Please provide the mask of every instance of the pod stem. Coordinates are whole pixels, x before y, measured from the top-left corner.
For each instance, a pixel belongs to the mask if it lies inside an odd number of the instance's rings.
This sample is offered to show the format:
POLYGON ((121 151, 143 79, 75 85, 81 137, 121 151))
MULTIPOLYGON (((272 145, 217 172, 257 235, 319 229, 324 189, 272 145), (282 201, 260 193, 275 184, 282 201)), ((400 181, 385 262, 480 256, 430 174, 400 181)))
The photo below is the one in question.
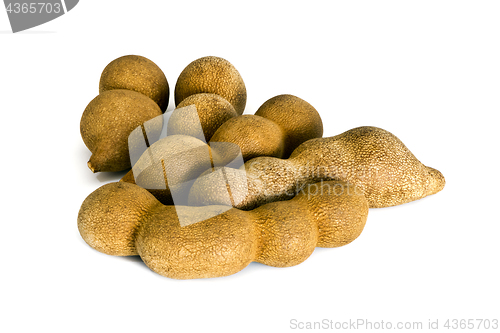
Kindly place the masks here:
POLYGON ((95 170, 90 161, 89 162, 88 160, 87 165, 92 172, 95 173, 95 170))

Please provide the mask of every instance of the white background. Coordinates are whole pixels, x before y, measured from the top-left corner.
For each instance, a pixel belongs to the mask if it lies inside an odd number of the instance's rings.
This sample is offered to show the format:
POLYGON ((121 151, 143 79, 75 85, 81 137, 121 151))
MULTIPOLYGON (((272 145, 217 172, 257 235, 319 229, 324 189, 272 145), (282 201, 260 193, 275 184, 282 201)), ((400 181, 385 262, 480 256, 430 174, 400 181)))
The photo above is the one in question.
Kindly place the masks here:
MULTIPOLYGON (((498 204, 498 115, 500 108, 500 1, 367 1, 253 2, 123 1, 85 1, 60 18, 22 33, 12 35, 5 10, 0 10, 0 79, 2 206, 1 228, 2 262, 0 277, 0 332, 283 332, 312 330, 293 329, 292 318, 303 323, 326 320, 337 322, 362 319, 374 322, 424 322, 438 319, 441 329, 446 319, 500 319, 498 256, 500 252, 498 204), (351 244, 337 249, 318 249, 303 264, 289 268, 275 268, 254 263, 231 277, 200 280, 174 281, 151 272, 139 259, 107 256, 92 249, 79 236, 76 220, 80 205, 87 195, 105 183, 118 180, 123 174, 92 174, 85 164, 90 156, 79 134, 79 121, 85 106, 97 95, 100 73, 111 60, 130 53, 148 57, 162 68, 170 84, 172 97, 177 76, 188 63, 202 56, 213 55, 225 58, 234 64, 246 82, 248 98, 245 114, 253 114, 266 99, 282 93, 293 94, 311 103, 322 115, 326 136, 332 136, 361 125, 379 126, 397 135, 422 162, 443 172, 447 182, 445 189, 436 195, 397 207, 371 210, 363 234, 351 244)), ((169 110, 175 108, 171 97, 169 110)))

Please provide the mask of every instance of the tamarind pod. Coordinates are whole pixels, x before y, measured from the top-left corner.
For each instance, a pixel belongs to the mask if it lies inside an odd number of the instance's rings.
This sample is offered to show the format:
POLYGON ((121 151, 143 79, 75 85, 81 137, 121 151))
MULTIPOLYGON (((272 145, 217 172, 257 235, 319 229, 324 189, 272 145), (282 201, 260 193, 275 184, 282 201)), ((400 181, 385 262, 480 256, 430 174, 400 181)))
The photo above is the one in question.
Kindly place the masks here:
POLYGON ((241 270, 253 261, 276 267, 286 267, 299 264, 309 257, 316 247, 338 247, 350 243, 360 235, 366 222, 368 211, 368 203, 355 187, 343 182, 322 182, 317 185, 320 190, 316 194, 300 193, 292 200, 266 204, 252 211, 244 211, 223 206, 190 207, 166 206, 157 201, 148 191, 136 185, 123 182, 105 184, 92 193, 84 200, 78 216, 78 227, 83 239, 96 250, 111 255, 132 255, 139 254, 147 266, 157 273, 174 279, 210 278, 231 275, 241 270), (214 216, 182 227, 179 221, 183 215, 190 215, 194 220, 198 214, 206 216, 207 210, 214 216))
MULTIPOLYGON (((385 130, 375 127, 357 127, 334 137, 313 139, 301 144, 291 155, 289 159, 285 160, 269 157, 258 157, 248 161, 240 170, 224 171, 232 176, 232 183, 248 182, 248 191, 235 207, 248 210, 270 202, 292 198, 303 186, 322 180, 340 180, 356 185, 363 193, 367 199, 371 208, 394 206, 423 198, 441 191, 445 184, 445 177, 436 169, 423 165, 396 136, 385 130)), ((212 180, 213 174, 207 174, 194 182, 189 195, 189 205, 208 205, 221 203, 220 192, 212 189, 216 185, 212 180)), ((240 195, 233 191, 234 196, 240 195)))

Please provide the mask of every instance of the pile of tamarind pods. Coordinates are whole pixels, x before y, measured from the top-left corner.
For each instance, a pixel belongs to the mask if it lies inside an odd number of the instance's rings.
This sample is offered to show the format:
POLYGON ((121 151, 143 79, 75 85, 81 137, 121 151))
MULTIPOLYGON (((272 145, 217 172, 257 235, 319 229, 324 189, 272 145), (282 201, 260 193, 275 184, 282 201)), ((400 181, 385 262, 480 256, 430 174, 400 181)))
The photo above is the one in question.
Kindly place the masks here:
POLYGON ((177 279, 220 277, 236 273, 253 261, 276 267, 286 267, 299 264, 309 257, 316 247, 339 247, 350 243, 360 235, 365 225, 369 209, 399 205, 437 193, 444 188, 445 180, 440 172, 421 163, 395 135, 378 127, 365 126, 352 129, 333 137, 323 138, 323 123, 319 114, 311 104, 293 95, 280 95, 269 99, 253 114, 243 114, 246 103, 246 87, 238 71, 227 60, 216 57, 204 57, 191 62, 180 74, 175 87, 176 108, 165 121, 170 93, 168 83, 161 69, 148 59, 137 56, 125 56, 112 61, 101 74, 99 94, 86 108, 82 117, 81 132, 84 142, 92 153, 88 166, 94 172, 131 170, 119 181, 101 186, 85 199, 78 214, 78 228, 83 239, 93 248, 103 253, 118 256, 139 255, 148 267, 158 274, 177 279), (143 147, 140 156, 132 158, 136 145, 143 147), (145 139, 143 143, 132 140, 135 134, 145 139), (183 191, 183 202, 178 199, 179 188, 183 191), (163 137, 158 134, 165 129, 167 134, 163 137))

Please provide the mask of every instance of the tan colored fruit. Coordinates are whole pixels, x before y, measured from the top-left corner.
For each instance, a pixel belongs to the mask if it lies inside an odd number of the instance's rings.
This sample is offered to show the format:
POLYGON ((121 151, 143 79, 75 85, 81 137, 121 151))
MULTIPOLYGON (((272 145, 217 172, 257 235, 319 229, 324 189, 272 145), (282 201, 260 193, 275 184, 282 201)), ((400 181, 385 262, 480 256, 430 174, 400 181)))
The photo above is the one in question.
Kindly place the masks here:
POLYGON ((282 157, 287 158, 299 145, 308 140, 322 137, 323 133, 323 126, 321 118, 319 114, 313 106, 304 100, 292 95, 285 94, 276 96, 266 101, 257 111, 255 115, 264 117, 274 122, 280 126, 285 134, 285 150, 282 157))
POLYGON ((175 87, 175 102, 177 106, 186 98, 191 95, 199 93, 212 93, 220 95, 232 104, 237 114, 241 115, 245 108, 247 95, 245 85, 240 74, 230 62, 220 57, 208 56, 196 60, 190 63, 180 74, 175 87))
POLYGON ((212 137, 211 142, 228 142, 233 143, 239 146, 245 160, 260 156, 273 156, 280 157, 283 155, 285 143, 285 136, 283 130, 274 122, 266 118, 255 115, 242 115, 231 119, 222 124, 212 137))
POLYGON ((151 211, 157 206, 161 205, 149 192, 143 191, 131 190, 130 184, 119 182, 104 185, 97 190, 93 192, 86 198, 81 207, 78 216, 78 225, 79 231, 83 239, 93 248, 108 255, 125 256, 137 255, 135 244, 135 239, 138 227, 141 221, 147 219, 151 211))
MULTIPOLYGON (((204 129, 217 129, 210 140, 210 144, 221 143, 232 143, 241 150, 242 157, 245 161, 260 156, 271 156, 282 158, 286 156, 285 149, 294 148, 305 140, 322 136, 322 121, 317 111, 307 102, 297 97, 290 95, 280 95, 272 98, 263 104, 258 112, 263 115, 243 115, 231 118, 220 125, 218 107, 219 101, 224 99, 214 94, 196 94, 185 99, 174 112, 169 120, 167 133, 172 134, 182 133, 200 138, 203 136, 199 133, 198 117, 204 129), (200 110, 197 117, 193 110, 185 108, 193 104, 200 110), (213 101, 218 101, 214 105, 213 101)), ((171 204, 172 200, 168 199, 170 192, 152 191, 163 204, 171 204)), ((121 179, 127 182, 135 183, 133 172, 130 172, 121 179)), ((228 149, 232 150, 230 144, 228 149)))
MULTIPOLYGON (((320 180, 340 180, 356 185, 364 194, 372 208, 393 206, 413 201, 438 192, 445 187, 445 177, 437 170, 423 165, 396 136, 382 129, 374 127, 358 127, 331 138, 322 138, 309 140, 298 147, 286 161, 271 157, 260 157, 247 161, 240 170, 227 171, 233 183, 248 183, 248 191, 235 207, 242 209, 251 209, 270 202, 287 199, 296 194, 304 186, 320 180)), ((190 191, 189 205, 214 205, 227 202, 217 189, 218 184, 214 180, 214 174, 208 174, 197 179, 190 191)), ((232 190, 232 195, 237 197, 242 195, 232 190)))
POLYGON ((221 125, 230 119, 238 116, 233 106, 229 102, 219 95, 207 93, 200 93, 189 96, 177 105, 177 109, 173 112, 169 119, 167 129, 168 136, 177 134, 188 135, 199 137, 199 129, 200 123, 203 131, 206 142, 209 142, 213 135, 221 125), (184 109, 191 105, 195 105, 198 117, 197 118, 195 113, 184 109))
POLYGON ((325 182, 320 184, 324 189, 321 194, 313 195, 301 193, 291 200, 267 204, 249 212, 232 208, 209 219, 181 227, 178 218, 178 211, 194 214, 209 210, 217 214, 221 206, 195 207, 178 207, 161 205, 148 191, 136 185, 120 182, 106 184, 89 195, 83 203, 78 216, 78 226, 83 239, 92 247, 104 253, 116 255, 130 255, 139 254, 147 266, 157 273, 170 278, 181 279, 220 277, 236 273, 253 261, 276 267, 286 267, 299 264, 309 257, 316 247, 338 247, 350 243, 360 235, 366 222, 368 211, 368 202, 352 186, 342 182, 325 182), (341 193, 331 190, 339 186, 345 190, 341 193))
POLYGON ((319 113, 307 102, 293 95, 279 95, 270 99, 263 104, 254 115, 243 115, 229 120, 220 127, 212 137, 211 142, 230 142, 240 146, 245 161, 260 156, 270 156, 280 158, 287 158, 293 150, 302 143, 310 139, 322 137, 323 131, 323 125, 319 113))
POLYGON ((147 96, 157 103, 163 113, 167 109, 169 100, 169 86, 166 78, 162 70, 153 62, 145 57, 134 55, 127 55, 114 60, 106 66, 101 75, 99 86, 99 93, 110 90, 119 89, 123 89, 135 91, 143 94, 147 96))
MULTIPOLYGON (((88 166, 93 172, 112 171, 121 171, 131 167, 128 140, 129 134, 136 128, 152 118, 162 115, 161 109, 155 102, 145 95, 129 90, 109 90, 100 94, 89 103, 82 116, 80 126, 81 135, 85 144, 92 153, 88 166)), ((161 121, 154 126, 151 131, 161 131, 161 121)))

